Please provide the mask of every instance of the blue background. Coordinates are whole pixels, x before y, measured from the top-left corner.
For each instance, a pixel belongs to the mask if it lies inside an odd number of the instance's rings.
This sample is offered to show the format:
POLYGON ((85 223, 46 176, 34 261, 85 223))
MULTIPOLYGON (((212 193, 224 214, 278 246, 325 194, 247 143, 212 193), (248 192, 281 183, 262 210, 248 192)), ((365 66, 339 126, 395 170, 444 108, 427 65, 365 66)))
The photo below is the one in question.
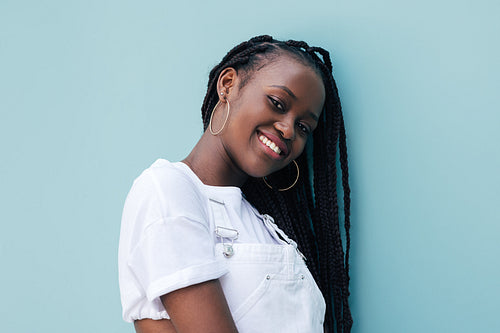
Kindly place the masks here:
POLYGON ((499 2, 485 0, 359 1, 345 0, 285 2, 259 0, 243 2, 211 1, 0 1, 0 181, 1 224, 0 241, 1 332, 133 332, 132 325, 122 322, 117 277, 117 252, 121 208, 134 178, 158 157, 178 160, 185 157, 202 133, 200 110, 209 71, 232 46, 255 35, 267 33, 281 39, 302 39, 331 50, 347 124, 352 186, 352 310, 355 322, 353 332, 500 332, 500 223, 499 212, 500 192, 500 121, 498 91, 500 87, 499 2))

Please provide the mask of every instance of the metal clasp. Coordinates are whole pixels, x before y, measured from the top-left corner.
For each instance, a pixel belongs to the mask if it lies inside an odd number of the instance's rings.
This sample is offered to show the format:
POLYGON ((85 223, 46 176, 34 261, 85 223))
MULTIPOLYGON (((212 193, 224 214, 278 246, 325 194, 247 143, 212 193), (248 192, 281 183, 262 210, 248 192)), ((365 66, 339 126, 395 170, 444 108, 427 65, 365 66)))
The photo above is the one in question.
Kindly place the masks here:
POLYGON ((223 254, 226 258, 230 258, 234 255, 234 251, 233 246, 234 242, 238 237, 239 233, 236 229, 232 229, 219 226, 217 226, 215 230, 216 235, 221 239, 221 242, 223 246, 223 254), (226 243, 225 241, 226 239, 230 241, 230 243, 226 243))

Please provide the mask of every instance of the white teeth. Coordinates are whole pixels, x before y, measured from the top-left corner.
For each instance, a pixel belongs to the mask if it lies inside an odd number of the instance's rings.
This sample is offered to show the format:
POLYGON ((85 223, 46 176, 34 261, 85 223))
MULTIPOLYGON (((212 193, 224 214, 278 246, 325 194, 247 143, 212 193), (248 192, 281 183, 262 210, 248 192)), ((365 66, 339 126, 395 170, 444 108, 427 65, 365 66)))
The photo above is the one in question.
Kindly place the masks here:
POLYGON ((281 149, 272 141, 263 135, 261 135, 260 137, 259 135, 259 140, 262 142, 276 153, 279 155, 281 153, 281 149))

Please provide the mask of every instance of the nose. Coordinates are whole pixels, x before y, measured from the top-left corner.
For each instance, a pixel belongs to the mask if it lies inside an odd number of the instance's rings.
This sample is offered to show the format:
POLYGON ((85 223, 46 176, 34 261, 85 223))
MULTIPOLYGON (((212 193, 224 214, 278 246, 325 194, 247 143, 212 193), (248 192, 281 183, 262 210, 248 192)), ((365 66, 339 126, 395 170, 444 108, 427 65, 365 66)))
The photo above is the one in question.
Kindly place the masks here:
POLYGON ((275 129, 281 134, 284 139, 293 140, 295 139, 295 130, 293 125, 288 122, 284 121, 279 121, 274 124, 275 129))

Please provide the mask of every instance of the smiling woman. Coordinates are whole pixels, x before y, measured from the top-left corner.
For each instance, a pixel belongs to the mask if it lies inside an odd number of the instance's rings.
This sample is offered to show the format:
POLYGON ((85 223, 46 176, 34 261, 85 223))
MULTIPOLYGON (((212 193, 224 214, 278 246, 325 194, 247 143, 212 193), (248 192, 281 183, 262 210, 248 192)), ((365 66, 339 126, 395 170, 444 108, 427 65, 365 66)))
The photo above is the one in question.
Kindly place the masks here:
POLYGON ((296 41, 280 42, 268 36, 258 36, 233 48, 210 73, 207 93, 202 108, 205 132, 190 154, 180 163, 159 159, 135 180, 124 207, 119 250, 119 275, 124 320, 135 323, 136 332, 349 332, 352 325, 349 303, 349 192, 344 124, 328 51, 296 41), (345 220, 340 224, 336 188, 336 162, 337 146, 341 162, 345 220), (345 253, 340 234, 342 223, 346 232, 345 253))

